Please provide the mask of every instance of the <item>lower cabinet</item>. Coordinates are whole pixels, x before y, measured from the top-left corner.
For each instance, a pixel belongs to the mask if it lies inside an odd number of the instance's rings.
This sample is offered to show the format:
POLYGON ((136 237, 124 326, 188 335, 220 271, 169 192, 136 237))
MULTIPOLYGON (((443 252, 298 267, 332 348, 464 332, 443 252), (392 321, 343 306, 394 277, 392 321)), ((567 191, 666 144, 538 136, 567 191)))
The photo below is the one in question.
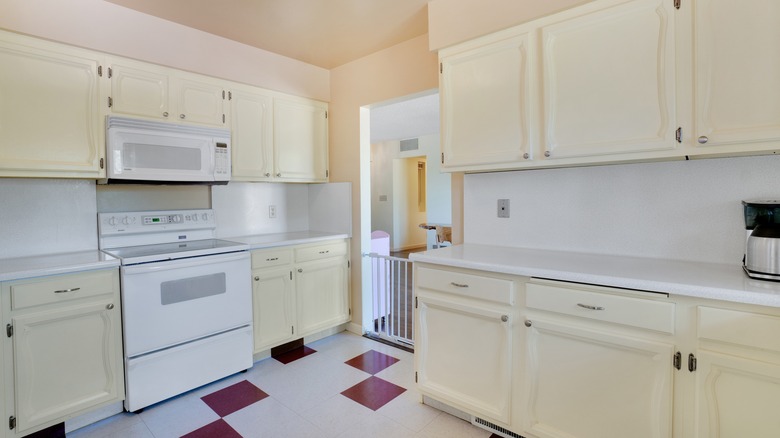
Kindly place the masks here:
POLYGON ((5 409, 11 436, 22 436, 124 398, 124 377, 122 365, 121 316, 119 291, 118 270, 112 269, 2 283, 2 316, 7 328, 3 350, 4 361, 5 409))
POLYGON ((349 253, 347 240, 336 240, 319 243, 256 250, 252 252, 253 282, 253 307, 255 354, 293 340, 342 324, 350 319, 348 282, 349 276, 349 253))

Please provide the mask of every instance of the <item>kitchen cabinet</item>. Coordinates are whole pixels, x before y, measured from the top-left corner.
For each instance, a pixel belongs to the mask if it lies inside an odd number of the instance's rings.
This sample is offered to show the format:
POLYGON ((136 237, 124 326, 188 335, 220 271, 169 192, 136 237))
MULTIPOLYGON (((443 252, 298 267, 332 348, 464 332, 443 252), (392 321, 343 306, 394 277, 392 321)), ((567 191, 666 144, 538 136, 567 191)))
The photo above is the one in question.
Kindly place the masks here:
POLYGON ((735 2, 724 0, 696 0, 694 11, 695 109, 695 126, 693 144, 697 146, 696 154, 743 154, 755 152, 776 150, 780 148, 780 60, 777 55, 780 30, 777 25, 780 20, 780 3, 755 0, 735 2))
POLYGON ((780 343, 776 335, 780 329, 780 316, 733 309, 699 306, 698 311, 698 336, 700 343, 695 359, 695 369, 696 431, 691 436, 702 438, 715 436, 724 437, 748 436, 753 437, 780 437, 780 421, 777 417, 776 408, 780 402, 780 343))
POLYGON ((2 315, 7 331, 3 347, 5 392, 4 396, 5 412, 12 436, 22 436, 100 407, 122 400, 124 396, 124 385, 118 269, 110 269, 5 282, 0 284, 2 295, 2 315))
POLYGON ((475 41, 441 53, 440 67, 441 77, 440 91, 442 122, 442 168, 448 171, 478 168, 493 169, 520 165, 524 161, 532 158, 531 100, 529 94, 533 77, 531 63, 534 56, 534 47, 531 33, 524 29, 518 29, 475 41))
POLYGON ((273 105, 273 129, 274 175, 275 181, 286 182, 327 182, 329 177, 328 164, 328 115, 326 103, 291 96, 275 95, 273 105))
POLYGON ((232 131, 231 143, 232 151, 232 179, 246 181, 272 181, 275 174, 274 169, 273 130, 273 97, 271 93, 255 87, 241 86, 237 85, 230 88, 231 125, 232 131))
POLYGON ((675 347, 673 336, 674 305, 666 301, 616 295, 609 289, 534 280, 527 286, 526 343, 524 387, 526 402, 523 410, 524 428, 530 435, 542 438, 577 437, 601 438, 642 437, 653 438, 670 437, 672 432, 673 370, 675 347), (624 329, 612 323, 624 324, 624 329), (667 334, 657 336, 653 331, 667 334))
POLYGON ((100 56, 92 52, 10 33, 0 31, 0 118, 2 122, 0 140, 0 176, 9 177, 99 178, 105 177, 104 160, 104 130, 100 117, 98 68, 100 64, 100 56))
POLYGON ((593 161, 598 162, 652 157, 654 153, 672 151, 679 145, 675 139, 676 124, 675 97, 675 10, 673 2, 668 0, 603 0, 561 13, 540 23, 540 56, 541 78, 538 89, 541 94, 541 143, 544 150, 540 151, 549 162, 561 159, 576 158, 581 162, 593 161))
POLYGON ((255 353, 334 327, 350 320, 349 297, 349 257, 348 240, 334 240, 323 242, 265 249, 252 251, 253 296, 255 353))
POLYGON ((422 393, 506 428, 511 424, 513 380, 515 359, 515 336, 517 321, 515 302, 518 284, 510 279, 477 273, 435 268, 415 265, 416 292, 415 333, 415 366, 417 386, 422 393))
POLYGON ((151 64, 118 58, 111 58, 106 73, 110 80, 106 104, 108 114, 147 118, 221 127, 226 126, 225 100, 226 96, 225 83, 217 79, 188 73, 151 64))

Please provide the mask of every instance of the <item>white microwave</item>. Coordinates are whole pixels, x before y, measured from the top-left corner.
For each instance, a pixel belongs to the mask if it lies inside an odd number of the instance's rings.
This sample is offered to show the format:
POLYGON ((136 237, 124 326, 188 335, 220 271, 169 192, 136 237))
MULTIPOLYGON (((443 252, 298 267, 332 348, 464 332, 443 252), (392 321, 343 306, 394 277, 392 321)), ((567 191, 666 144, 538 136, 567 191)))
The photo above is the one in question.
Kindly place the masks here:
POLYGON ((204 127, 110 116, 108 115, 106 125, 107 182, 134 183, 191 183, 226 184, 231 178, 231 160, 230 131, 226 129, 204 127))

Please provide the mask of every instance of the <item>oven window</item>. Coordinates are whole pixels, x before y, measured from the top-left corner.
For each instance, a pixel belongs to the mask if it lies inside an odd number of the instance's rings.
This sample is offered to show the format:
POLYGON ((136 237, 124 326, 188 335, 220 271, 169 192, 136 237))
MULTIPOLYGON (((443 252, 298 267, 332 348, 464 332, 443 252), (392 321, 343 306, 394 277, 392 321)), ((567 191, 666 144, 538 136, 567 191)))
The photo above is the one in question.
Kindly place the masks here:
POLYGON ((226 292, 226 276, 224 272, 208 275, 168 281, 161 283, 161 304, 166 305, 203 298, 216 295, 222 294, 226 292))

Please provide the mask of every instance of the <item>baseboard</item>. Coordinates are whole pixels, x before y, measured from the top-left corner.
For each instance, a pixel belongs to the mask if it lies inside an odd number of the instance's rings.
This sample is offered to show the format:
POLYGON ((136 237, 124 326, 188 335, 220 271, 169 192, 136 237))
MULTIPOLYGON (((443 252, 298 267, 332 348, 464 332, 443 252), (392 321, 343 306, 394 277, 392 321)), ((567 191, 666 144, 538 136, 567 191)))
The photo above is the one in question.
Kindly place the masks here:
POLYGON ((110 417, 119 413, 123 412, 123 405, 122 401, 119 401, 79 416, 71 418, 65 421, 65 434, 70 433, 76 430, 110 417))
POLYGON ((350 332, 359 336, 363 336, 365 332, 365 331, 361 325, 355 323, 349 322, 351 323, 347 323, 346 330, 350 332))

